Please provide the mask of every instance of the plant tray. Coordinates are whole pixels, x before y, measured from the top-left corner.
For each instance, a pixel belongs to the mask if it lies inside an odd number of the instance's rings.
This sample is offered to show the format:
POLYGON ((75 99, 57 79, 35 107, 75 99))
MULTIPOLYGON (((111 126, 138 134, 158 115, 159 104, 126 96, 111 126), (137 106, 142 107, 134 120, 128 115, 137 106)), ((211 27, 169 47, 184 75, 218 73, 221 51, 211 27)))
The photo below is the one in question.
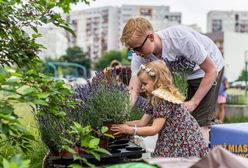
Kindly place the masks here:
MULTIPOLYGON (((85 158, 91 163, 98 165, 105 165, 110 164, 127 162, 131 160, 132 159, 138 159, 142 157, 142 153, 145 153, 145 149, 144 149, 137 145, 132 142, 129 142, 125 144, 111 144, 108 149, 108 151, 112 154, 111 156, 109 155, 103 154, 100 156, 101 160, 99 161, 95 159, 92 155, 88 154, 81 154, 80 156, 85 158)), ((46 161, 46 165, 62 165, 66 166, 73 163, 73 157, 69 156, 52 156, 48 154, 44 160, 45 163, 46 161)), ((54 167, 52 166, 45 166, 42 167, 47 168, 54 167)))

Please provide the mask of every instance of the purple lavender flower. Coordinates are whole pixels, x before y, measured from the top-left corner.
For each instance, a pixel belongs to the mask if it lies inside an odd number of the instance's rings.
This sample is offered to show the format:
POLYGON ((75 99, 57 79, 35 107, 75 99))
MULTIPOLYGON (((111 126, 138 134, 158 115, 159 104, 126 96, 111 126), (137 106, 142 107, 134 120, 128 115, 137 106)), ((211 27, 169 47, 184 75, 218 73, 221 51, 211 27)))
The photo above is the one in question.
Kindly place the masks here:
POLYGON ((103 71, 98 71, 94 77, 84 85, 79 86, 75 90, 75 94, 73 97, 75 101, 82 100, 78 102, 77 108, 72 109, 68 109, 69 113, 75 113, 80 114, 80 116, 73 114, 75 115, 70 115, 78 118, 73 119, 81 123, 84 121, 83 125, 89 124, 93 127, 99 127, 105 121, 116 120, 120 120, 121 123, 124 120, 128 120, 130 112, 131 111, 129 106, 130 102, 128 89, 127 85, 123 84, 116 76, 121 73, 121 69, 117 68, 113 68, 110 73, 110 77, 109 79, 103 71))

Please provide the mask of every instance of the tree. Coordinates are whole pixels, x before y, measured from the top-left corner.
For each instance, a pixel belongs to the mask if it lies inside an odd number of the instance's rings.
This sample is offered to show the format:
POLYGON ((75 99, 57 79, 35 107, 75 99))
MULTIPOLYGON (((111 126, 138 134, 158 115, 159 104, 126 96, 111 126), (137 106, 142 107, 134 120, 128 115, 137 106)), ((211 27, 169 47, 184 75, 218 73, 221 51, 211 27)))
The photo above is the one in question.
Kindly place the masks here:
POLYGON ((243 69, 241 72, 240 76, 238 77, 237 81, 244 81, 248 80, 247 78, 247 74, 246 70, 243 69))
POLYGON ((110 65, 111 61, 113 60, 117 60, 121 62, 123 64, 127 64, 131 62, 127 59, 127 50, 118 51, 112 50, 113 51, 106 52, 97 60, 95 64, 95 68, 98 70, 101 70, 110 65))
POLYGON ((80 47, 74 46, 76 47, 68 48, 66 51, 66 55, 62 56, 61 59, 62 61, 66 61, 74 63, 77 63, 82 65, 86 67, 86 69, 90 69, 91 63, 91 61, 87 55, 82 51, 80 47))
POLYGON ((70 8, 70 4, 74 4, 81 1, 89 5, 89 0, 73 0, 69 1, 51 0, 29 0, 25 1, 17 0, 6 0, 4 1, 0 1, 0 7, 1 11, 0 18, 1 19, 0 24, 1 39, 0 40, 0 61, 1 65, 7 65, 16 64, 20 67, 27 64, 27 63, 32 62, 34 58, 37 58, 37 54, 43 46, 39 44, 35 43, 35 39, 41 36, 41 35, 38 31, 37 27, 48 23, 52 23, 57 26, 65 29, 75 35, 73 31, 70 29, 69 25, 61 16, 61 15, 53 10, 55 7, 59 7, 65 12, 69 12, 70 8), (24 30, 25 26, 33 29, 35 33, 30 38, 24 30))
MULTIPOLYGON (((65 113, 61 107, 68 106, 68 102, 65 102, 65 95, 70 95, 70 90, 66 89, 61 81, 53 81, 46 76, 38 72, 35 68, 40 62, 37 53, 45 46, 35 43, 35 39, 41 36, 41 35, 38 31, 37 27, 45 24, 50 23, 63 28, 75 35, 73 31, 70 28, 68 23, 63 19, 59 13, 53 10, 55 7, 59 8, 68 13, 70 10, 70 4, 74 4, 78 2, 83 2, 88 4, 90 0, 72 0, 68 1, 54 0, 0 0, 0 7, 1 11, 0 16, 0 63, 2 66, 0 70, 0 93, 5 95, 1 95, 0 106, 0 136, 1 148, 4 143, 9 143, 15 146, 19 146, 24 151, 30 150, 30 145, 35 138, 19 123, 19 117, 15 112, 13 106, 14 103, 31 103, 35 113, 37 109, 42 113, 50 113, 59 119, 63 117, 65 113), (31 37, 23 30, 26 27, 33 29, 35 33, 33 33, 31 37), (7 67, 13 65, 17 65, 16 73, 7 67)), ((1 153, 0 155, 0 163, 1 161, 1 153)))

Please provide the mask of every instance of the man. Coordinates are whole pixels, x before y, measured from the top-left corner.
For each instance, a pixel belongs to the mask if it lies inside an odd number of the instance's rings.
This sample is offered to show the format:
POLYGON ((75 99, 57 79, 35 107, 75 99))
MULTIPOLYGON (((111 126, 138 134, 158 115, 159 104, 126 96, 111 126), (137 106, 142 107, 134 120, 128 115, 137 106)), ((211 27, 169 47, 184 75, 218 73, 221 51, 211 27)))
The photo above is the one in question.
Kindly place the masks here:
POLYGON ((219 50, 212 40, 188 27, 182 26, 174 26, 154 33, 152 26, 149 21, 143 18, 137 18, 135 19, 130 19, 124 27, 120 41, 133 53, 131 66, 132 76, 129 86, 131 91, 132 103, 135 103, 140 87, 140 83, 136 75, 141 64, 144 64, 153 60, 160 59, 164 61, 169 66, 171 70, 182 71, 187 72, 188 76, 187 78, 188 88, 187 99, 184 104, 196 119, 201 127, 203 135, 208 143, 209 133, 208 129, 211 122, 218 94, 219 86, 219 81, 223 72, 224 62, 221 52, 219 50))

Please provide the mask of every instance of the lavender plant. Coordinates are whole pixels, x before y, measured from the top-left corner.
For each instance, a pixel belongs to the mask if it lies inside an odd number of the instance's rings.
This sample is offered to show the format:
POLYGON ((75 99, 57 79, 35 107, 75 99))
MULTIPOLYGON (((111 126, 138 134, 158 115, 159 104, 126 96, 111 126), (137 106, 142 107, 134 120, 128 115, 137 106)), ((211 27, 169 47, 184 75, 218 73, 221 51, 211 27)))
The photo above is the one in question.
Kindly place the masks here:
MULTIPOLYGON (((63 106, 59 107, 61 111, 65 112, 63 120, 58 120, 55 116, 48 113, 40 115, 37 115, 37 119, 39 128, 41 135, 42 140, 51 151, 60 151, 63 145, 67 145, 77 143, 76 137, 68 132, 70 128, 75 122, 80 124, 83 128, 89 125, 96 131, 101 128, 104 124, 109 122, 118 123, 122 123, 130 119, 130 115, 131 111, 129 93, 127 85, 123 84, 118 76, 122 72, 118 69, 112 69, 109 74, 104 73, 103 71, 97 72, 95 77, 90 81, 89 80, 87 84, 79 86, 74 90, 74 94, 72 96, 62 99, 66 102, 62 104, 66 104, 68 100, 68 107, 63 106), (73 105, 69 105, 71 101, 74 102, 73 105)), ((49 108, 43 109, 43 111, 48 110, 49 112, 49 108)))
POLYGON ((130 100, 129 93, 127 85, 123 84, 118 77, 120 70, 115 68, 110 70, 110 73, 104 73, 103 71, 97 72, 95 77, 85 85, 80 86, 75 90, 75 94, 74 99, 80 102, 76 109, 72 109, 73 113, 79 116, 76 120, 80 123, 84 125, 89 124, 94 128, 99 128, 106 123, 112 122, 113 123, 122 123, 129 120, 131 111, 130 106, 130 100))
POLYGON ((44 114, 46 115, 37 115, 37 120, 41 138, 44 144, 48 147, 50 151, 54 152, 55 151, 59 151, 63 148, 61 147, 66 144, 66 143, 63 137, 64 133, 65 132, 66 132, 63 121, 59 120, 53 116, 49 114, 44 114))
POLYGON ((138 96, 137 100, 131 111, 130 120, 138 120, 142 117, 144 113, 143 109, 147 107, 148 106, 150 106, 147 99, 141 96, 138 96))

